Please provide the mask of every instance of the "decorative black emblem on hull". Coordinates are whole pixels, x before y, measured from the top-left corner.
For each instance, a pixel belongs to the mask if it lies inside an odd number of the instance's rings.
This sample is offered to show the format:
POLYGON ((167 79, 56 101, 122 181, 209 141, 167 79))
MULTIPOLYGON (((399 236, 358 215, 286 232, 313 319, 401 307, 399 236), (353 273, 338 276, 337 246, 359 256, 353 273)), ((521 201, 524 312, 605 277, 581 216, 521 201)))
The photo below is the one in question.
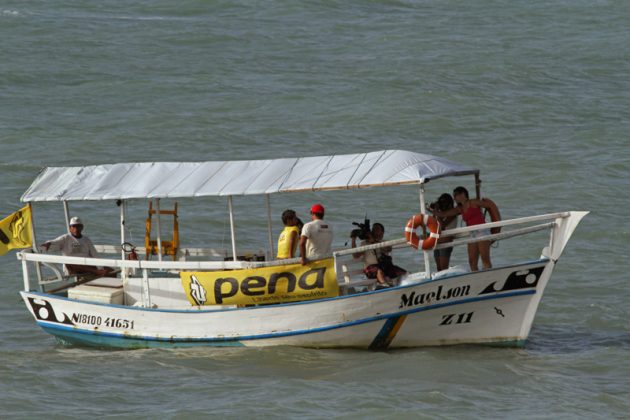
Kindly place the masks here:
POLYGON ((503 286, 500 290, 496 290, 495 287, 496 282, 493 282, 486 287, 480 294, 481 295, 491 293, 501 292, 536 287, 539 279, 545 267, 541 267, 516 271, 511 273, 506 280, 503 286))
POLYGON ((62 321, 58 319, 49 301, 42 299, 38 299, 29 297, 28 300, 33 310, 33 312, 37 320, 39 320, 58 323, 70 325, 74 325, 71 319, 64 312, 62 321))

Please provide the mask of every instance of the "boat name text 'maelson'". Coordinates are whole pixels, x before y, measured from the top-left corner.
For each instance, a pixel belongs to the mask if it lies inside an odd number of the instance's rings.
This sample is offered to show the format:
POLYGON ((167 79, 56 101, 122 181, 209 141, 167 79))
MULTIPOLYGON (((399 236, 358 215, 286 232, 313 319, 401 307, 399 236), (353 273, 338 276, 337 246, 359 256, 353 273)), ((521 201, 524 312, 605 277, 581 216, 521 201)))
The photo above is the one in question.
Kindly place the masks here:
POLYGON ((442 284, 434 291, 417 294, 413 290, 408 296, 406 293, 402 293, 399 309, 406 307, 421 305, 457 297, 468 296, 470 291, 470 285, 459 286, 444 290, 442 284))

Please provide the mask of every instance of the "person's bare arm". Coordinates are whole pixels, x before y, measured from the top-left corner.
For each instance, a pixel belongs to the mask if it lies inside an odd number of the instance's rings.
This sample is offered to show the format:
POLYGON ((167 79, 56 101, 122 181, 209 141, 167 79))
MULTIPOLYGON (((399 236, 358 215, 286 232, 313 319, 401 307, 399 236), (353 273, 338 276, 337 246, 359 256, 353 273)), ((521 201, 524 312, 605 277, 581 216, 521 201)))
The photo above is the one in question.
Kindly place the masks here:
POLYGON ((51 246, 53 247, 53 250, 57 250, 61 248, 64 239, 63 235, 59 237, 52 240, 47 241, 40 245, 43 248, 47 251, 49 251, 51 246))
POLYGON ((455 217, 461 213, 461 208, 459 207, 455 207, 455 208, 444 211, 433 210, 429 209, 431 211, 432 211, 434 216, 439 218, 454 217, 455 217))
MULTIPOLYGON (((357 259, 361 257, 364 253, 362 252, 355 252, 357 253, 353 253, 353 258, 357 259)), ((352 248, 356 248, 356 236, 352 236, 352 248)))
POLYGON ((490 206, 489 203, 486 202, 485 199, 471 199, 470 198, 469 203, 474 207, 488 208, 490 206))
POLYGON ((306 258, 306 243, 308 238, 306 236, 302 235, 300 238, 300 251, 301 265, 305 265, 307 261, 306 258))

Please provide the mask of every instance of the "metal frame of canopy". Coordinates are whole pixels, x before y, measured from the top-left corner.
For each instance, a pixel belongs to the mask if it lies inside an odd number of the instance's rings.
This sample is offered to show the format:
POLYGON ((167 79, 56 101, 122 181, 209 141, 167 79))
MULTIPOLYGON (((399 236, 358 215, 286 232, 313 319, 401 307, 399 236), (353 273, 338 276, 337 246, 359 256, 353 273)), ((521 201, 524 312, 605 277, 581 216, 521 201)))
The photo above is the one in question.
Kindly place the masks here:
MULTIPOLYGON (((232 196, 228 196, 227 200, 230 225, 233 260, 237 262, 236 235, 236 229, 234 217, 233 204, 232 196)), ((265 194, 265 198, 267 213, 268 237, 268 251, 270 256, 274 254, 273 235, 272 228, 272 215, 269 194, 265 194)), ((156 235, 158 254, 158 260, 162 261, 161 227, 160 210, 160 199, 156 198, 156 226, 157 230, 156 235)), ((118 200, 120 208, 120 233, 121 245, 126 242, 125 224, 126 218, 126 208, 127 204, 126 200, 118 200)), ((63 203, 65 223, 68 230, 70 218, 70 214, 68 201, 64 200, 63 203)), ((38 253, 36 242, 34 239, 33 251, 38 253)), ((125 252, 121 249, 121 258, 125 259, 125 252)), ((34 228, 32 234, 35 235, 34 228)))
MULTIPOLYGON (((125 242, 125 224, 126 200, 130 198, 155 198, 157 207, 157 232, 158 260, 162 261, 161 234, 159 208, 160 198, 212 196, 227 196, 230 225, 233 260, 238 261, 233 203, 232 195, 264 195, 267 212, 269 253, 271 259, 274 254, 270 194, 281 192, 300 192, 368 188, 401 185, 419 185, 420 213, 426 214, 424 184, 432 180, 449 176, 475 175, 476 196, 480 197, 479 170, 468 167, 434 156, 397 150, 387 150, 360 154, 324 156, 319 157, 254 161, 199 162, 193 163, 150 163, 105 165, 75 168, 45 168, 22 197, 22 201, 30 203, 37 201, 63 201, 66 226, 69 222, 69 210, 68 201, 97 200, 115 199, 120 201, 121 244, 125 242), (146 167, 146 171, 156 171, 156 166, 164 166, 162 179, 166 184, 175 168, 192 165, 179 174, 179 183, 170 185, 170 191, 163 187, 160 192, 160 179, 138 190, 135 184, 127 190, 119 186, 129 173, 146 167), (197 188, 186 194, 176 189, 204 165, 208 165, 212 172, 203 177, 196 176, 197 188), (223 168, 231 165, 236 167, 230 170, 235 176, 211 188, 206 188, 219 171, 215 167, 223 168), (256 180, 244 170, 252 166, 259 166, 259 173, 269 181, 271 185, 250 189, 251 184, 256 180), (285 173, 277 174, 269 169, 275 169, 279 162, 283 164, 293 163, 285 173), (308 170, 318 164, 324 167, 315 177, 308 170), (307 167, 301 172, 295 168, 303 161, 307 167), (229 185, 240 182, 240 190, 229 185), (334 159, 340 160, 344 165, 332 163, 334 159), (97 186, 88 185, 99 180, 97 186)), ((425 270, 430 274, 430 259, 428 251, 423 251, 425 270)), ((33 252, 38 252, 33 228, 33 252)), ((120 256, 124 260, 124 250, 120 256)))

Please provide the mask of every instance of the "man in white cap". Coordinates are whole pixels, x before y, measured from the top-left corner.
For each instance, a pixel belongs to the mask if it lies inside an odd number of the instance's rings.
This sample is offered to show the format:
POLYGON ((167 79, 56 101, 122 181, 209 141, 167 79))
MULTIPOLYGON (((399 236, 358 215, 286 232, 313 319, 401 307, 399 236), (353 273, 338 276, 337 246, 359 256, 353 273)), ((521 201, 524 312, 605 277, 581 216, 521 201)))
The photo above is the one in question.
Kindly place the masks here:
MULTIPOLYGON (((91 258, 98 258, 98 254, 91 240, 87 236, 82 235, 83 227, 83 223, 79 217, 72 217, 69 224, 69 232, 50 241, 45 242, 41 245, 47 252, 51 247, 55 250, 60 250, 63 256, 91 258)), ((65 264, 66 271, 70 274, 81 274, 88 273, 101 277, 112 271, 110 268, 99 269, 99 267, 82 265, 65 264)))

